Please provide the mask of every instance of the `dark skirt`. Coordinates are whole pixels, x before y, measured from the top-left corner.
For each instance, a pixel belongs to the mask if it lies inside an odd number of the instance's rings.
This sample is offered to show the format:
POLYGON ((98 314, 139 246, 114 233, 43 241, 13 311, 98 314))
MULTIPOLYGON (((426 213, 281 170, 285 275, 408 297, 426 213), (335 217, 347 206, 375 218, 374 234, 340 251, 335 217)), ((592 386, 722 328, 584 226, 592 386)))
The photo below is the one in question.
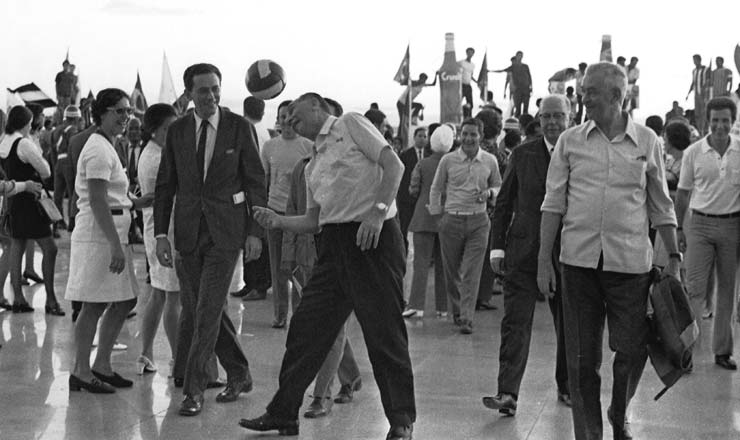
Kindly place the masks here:
POLYGON ((9 198, 10 229, 9 233, 11 238, 22 239, 40 239, 50 237, 52 234, 50 223, 46 215, 33 194, 25 193, 21 193, 9 198))

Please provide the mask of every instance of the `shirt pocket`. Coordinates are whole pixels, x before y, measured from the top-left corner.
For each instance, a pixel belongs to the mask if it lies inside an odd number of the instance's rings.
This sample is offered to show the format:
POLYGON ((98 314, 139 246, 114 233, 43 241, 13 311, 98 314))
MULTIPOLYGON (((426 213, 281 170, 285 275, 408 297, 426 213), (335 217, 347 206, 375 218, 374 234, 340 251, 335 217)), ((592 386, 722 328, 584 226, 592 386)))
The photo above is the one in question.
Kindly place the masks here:
POLYGON ((646 184, 647 156, 637 151, 614 155, 614 171, 620 178, 621 182, 617 182, 623 186, 638 184, 640 188, 645 188, 646 184))

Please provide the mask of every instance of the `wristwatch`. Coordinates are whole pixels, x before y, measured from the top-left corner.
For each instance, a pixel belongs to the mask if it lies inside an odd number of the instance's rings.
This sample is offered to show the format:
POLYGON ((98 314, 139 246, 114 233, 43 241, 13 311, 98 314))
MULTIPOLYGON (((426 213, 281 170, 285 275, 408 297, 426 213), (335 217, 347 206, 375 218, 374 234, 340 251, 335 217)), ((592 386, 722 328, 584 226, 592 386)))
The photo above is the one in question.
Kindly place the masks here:
POLYGON ((389 209, 389 206, 386 204, 382 202, 379 202, 374 205, 375 208, 385 213, 387 213, 389 209))
POLYGON ((674 258, 678 260, 679 262, 683 262, 683 254, 680 252, 672 252, 674 253, 669 253, 669 258, 674 258))

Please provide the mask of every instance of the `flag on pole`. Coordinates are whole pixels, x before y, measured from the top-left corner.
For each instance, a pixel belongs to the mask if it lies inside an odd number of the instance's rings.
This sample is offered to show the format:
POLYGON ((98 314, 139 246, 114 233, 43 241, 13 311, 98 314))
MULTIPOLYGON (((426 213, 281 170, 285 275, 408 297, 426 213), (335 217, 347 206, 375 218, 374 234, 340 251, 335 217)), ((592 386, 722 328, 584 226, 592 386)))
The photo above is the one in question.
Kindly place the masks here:
POLYGON ((140 79, 139 73, 137 71, 137 78, 135 86, 133 91, 130 95, 134 110, 134 113, 137 117, 142 118, 148 106, 143 91, 140 79))
POLYGON ((41 90, 35 83, 32 82, 21 86, 13 90, 7 89, 9 95, 7 96, 14 95, 18 97, 24 104, 34 103, 38 104, 45 108, 56 107, 57 103, 41 90))
POLYGON ((477 84, 480 90, 480 97, 484 104, 487 100, 488 84, 488 77, 487 54, 487 49, 486 51, 481 65, 481 69, 478 76, 477 80, 477 84))
POLYGON ((394 77, 394 81, 395 81, 402 85, 408 85, 410 78, 410 56, 409 47, 407 44, 407 49, 404 57, 399 67, 397 72, 394 77))
POLYGON ((611 35, 606 34, 602 36, 602 42, 599 60, 600 61, 612 62, 612 54, 611 35))
POLYGON ((163 103, 172 104, 178 100, 178 96, 171 73, 166 53, 163 53, 162 72, 158 102, 163 103))

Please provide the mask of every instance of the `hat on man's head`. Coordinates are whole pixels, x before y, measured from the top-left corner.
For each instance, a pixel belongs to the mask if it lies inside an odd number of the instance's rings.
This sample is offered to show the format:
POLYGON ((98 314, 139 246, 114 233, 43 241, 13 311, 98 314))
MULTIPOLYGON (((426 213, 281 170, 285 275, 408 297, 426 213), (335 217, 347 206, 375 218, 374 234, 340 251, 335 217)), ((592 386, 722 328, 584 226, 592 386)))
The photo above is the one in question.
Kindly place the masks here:
POLYGON ((503 127, 504 130, 510 129, 519 130, 520 128, 519 122, 516 118, 512 117, 505 119, 505 121, 503 127))
POLYGON ((64 118, 80 118, 83 116, 82 115, 78 107, 74 105, 70 105, 65 108, 64 113, 64 118))
POLYGON ((430 144, 432 151, 440 153, 445 153, 449 152, 453 144, 454 138, 454 133, 452 129, 447 125, 443 124, 435 129, 430 139, 430 144))

